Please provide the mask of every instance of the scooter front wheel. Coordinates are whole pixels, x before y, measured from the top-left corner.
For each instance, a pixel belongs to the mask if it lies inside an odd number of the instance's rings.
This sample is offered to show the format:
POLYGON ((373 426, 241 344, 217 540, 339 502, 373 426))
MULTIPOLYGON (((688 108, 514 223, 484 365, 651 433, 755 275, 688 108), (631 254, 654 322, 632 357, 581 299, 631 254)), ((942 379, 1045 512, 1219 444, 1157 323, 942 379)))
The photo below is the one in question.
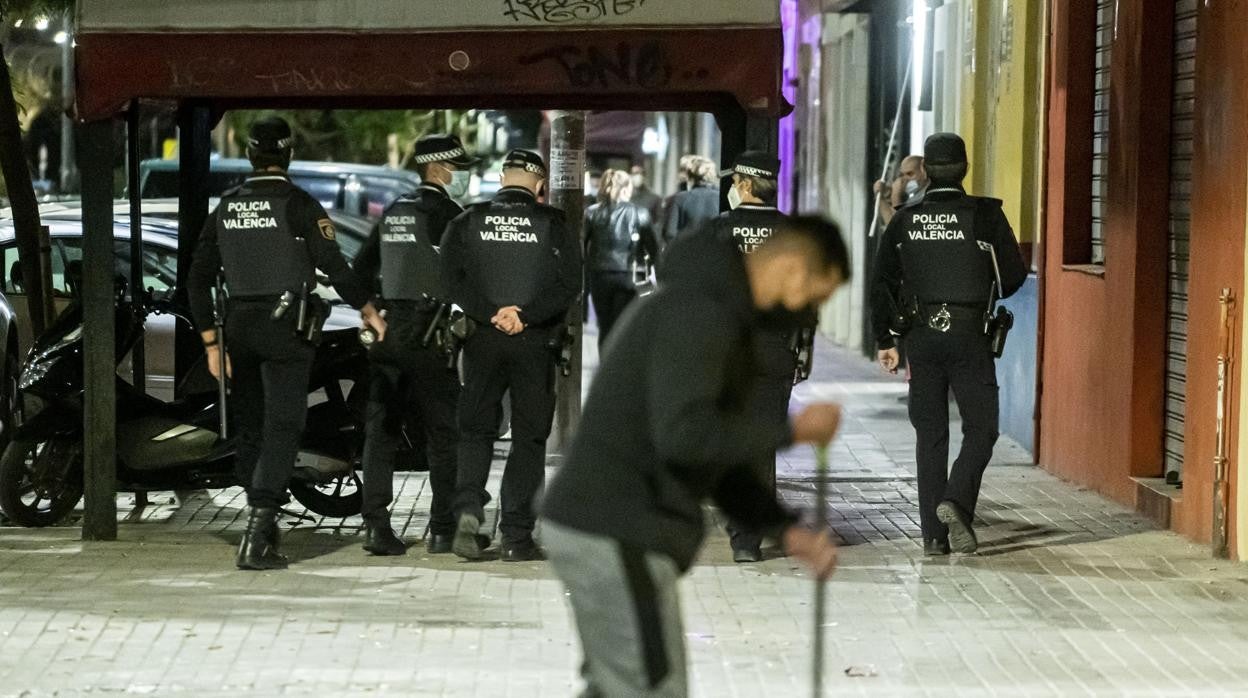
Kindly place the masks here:
POLYGON ((312 512, 330 518, 344 518, 360 514, 362 509, 362 485, 357 473, 353 471, 322 482, 310 482, 297 477, 291 480, 289 490, 294 499, 312 512))
POLYGON ((44 527, 56 524, 71 512, 83 495, 83 466, 81 445, 68 436, 56 436, 48 440, 15 439, 8 444, 0 458, 0 507, 8 518, 22 526, 33 527, 44 527))

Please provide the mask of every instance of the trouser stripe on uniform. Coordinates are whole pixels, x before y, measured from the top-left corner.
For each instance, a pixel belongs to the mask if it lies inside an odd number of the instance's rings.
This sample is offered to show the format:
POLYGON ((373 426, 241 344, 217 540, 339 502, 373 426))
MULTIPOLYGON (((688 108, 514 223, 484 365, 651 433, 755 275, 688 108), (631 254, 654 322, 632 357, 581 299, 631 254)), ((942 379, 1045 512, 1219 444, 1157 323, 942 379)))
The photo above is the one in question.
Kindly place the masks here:
POLYGON ((663 625, 658 602, 656 587, 648 569, 644 550, 625 544, 620 544, 620 554, 635 612, 642 646, 642 655, 650 688, 655 688, 668 677, 671 669, 663 635, 663 625))

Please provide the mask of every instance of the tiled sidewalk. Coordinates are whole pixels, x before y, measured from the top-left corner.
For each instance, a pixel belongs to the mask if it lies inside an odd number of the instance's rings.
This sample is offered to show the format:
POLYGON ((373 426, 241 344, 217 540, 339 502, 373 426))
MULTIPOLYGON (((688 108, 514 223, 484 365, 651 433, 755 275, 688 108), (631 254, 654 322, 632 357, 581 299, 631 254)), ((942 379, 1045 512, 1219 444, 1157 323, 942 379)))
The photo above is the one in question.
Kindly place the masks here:
MULTIPOLYGON (((231 491, 193 499, 178 509, 165 496, 121 529, 121 542, 82 544, 76 528, 0 529, 0 696, 152 695, 159 696, 317 695, 322 696, 572 696, 578 655, 560 587, 544 564, 464 563, 415 548, 406 558, 367 558, 359 548, 358 520, 284 520, 288 550, 300 561, 286 573, 241 573, 232 569, 232 547, 242 526, 242 497, 231 491)), ((1095 695, 1248 695, 1248 568, 1210 559, 1206 550, 1151 527, 1132 513, 1025 465, 1026 455, 1004 443, 984 483, 980 555, 924 560, 918 544, 912 446, 900 384, 880 377, 858 358, 824 352, 815 380, 799 389, 799 399, 833 398, 847 405, 845 432, 832 452, 831 523, 845 542, 840 570, 829 586, 827 695, 1052 696, 1095 695)), ((759 565, 733 565, 718 527, 683 590, 696 696, 808 696, 813 585, 792 562, 774 556, 759 565)), ((429 492, 423 475, 399 475, 396 523, 412 541, 423 533, 429 492)), ((813 496, 813 457, 801 449, 783 456, 778 487, 789 502, 809 506, 813 496)))

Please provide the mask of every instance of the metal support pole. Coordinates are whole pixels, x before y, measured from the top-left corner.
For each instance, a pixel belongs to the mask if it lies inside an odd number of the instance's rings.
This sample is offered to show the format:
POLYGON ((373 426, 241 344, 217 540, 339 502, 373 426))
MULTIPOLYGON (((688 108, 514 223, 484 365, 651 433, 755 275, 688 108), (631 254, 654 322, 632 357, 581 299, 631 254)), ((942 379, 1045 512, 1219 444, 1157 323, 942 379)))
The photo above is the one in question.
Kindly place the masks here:
POLYGON ((61 47, 61 92, 63 113, 62 118, 61 143, 61 171, 58 173, 61 193, 74 192, 78 187, 74 150, 75 146, 73 121, 67 114, 74 103, 73 10, 66 12, 63 21, 63 28, 66 38, 61 47))
MULTIPOLYGON (((137 101, 132 102, 127 117, 127 172, 129 203, 131 276, 130 281, 131 297, 137 300, 144 297, 144 270, 142 230, 141 220, 142 216, 140 189, 139 105, 137 101)), ((145 340, 135 343, 132 353, 133 384, 138 390, 146 391, 145 340)))
MULTIPOLYGON (((178 115, 179 129, 179 176, 178 273, 177 296, 181 306, 186 304, 187 280, 194 249, 208 213, 208 180, 210 168, 212 119, 209 107, 196 104, 183 105, 178 115)), ((202 351, 200 340, 193 329, 180 322, 176 330, 175 353, 175 385, 180 384, 182 378, 202 351)))
MULTIPOLYGON (((550 180, 550 204, 565 211, 568 231, 579 241, 582 237, 584 208, 584 174, 586 155, 585 127, 586 113, 579 111, 557 111, 553 114, 551 127, 550 180)), ((579 422, 581 413, 584 294, 583 290, 568 317, 576 342, 572 355, 570 376, 558 376, 556 385, 557 406, 549 445, 553 451, 562 452, 570 442, 579 422)))
POLYGON ((79 167, 83 175, 82 197, 84 238, 83 245, 84 373, 84 483, 85 505, 82 533, 83 540, 115 540, 117 536, 116 504, 115 353, 113 190, 113 123, 105 119, 81 126, 79 142, 79 167))

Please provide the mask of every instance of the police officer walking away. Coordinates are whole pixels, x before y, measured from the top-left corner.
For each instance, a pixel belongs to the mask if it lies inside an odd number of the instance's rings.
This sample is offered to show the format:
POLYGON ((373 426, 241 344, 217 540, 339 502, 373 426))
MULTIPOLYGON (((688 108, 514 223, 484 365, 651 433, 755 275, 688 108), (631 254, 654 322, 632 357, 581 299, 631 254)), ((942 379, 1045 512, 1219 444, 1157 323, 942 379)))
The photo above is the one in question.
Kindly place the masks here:
POLYGON ((409 405, 416 404, 426 435, 432 501, 427 549, 431 553, 450 553, 455 524, 451 509, 457 478, 456 451, 458 436, 455 413, 460 393, 459 375, 433 340, 430 327, 447 319, 449 298, 442 282, 437 249, 448 224, 464 211, 453 199, 467 193, 469 170, 476 160, 468 155, 458 136, 438 135, 421 138, 415 146, 414 162, 423 182, 415 191, 398 199, 389 207, 356 258, 354 268, 359 280, 381 296, 376 305, 385 310, 388 327, 387 340, 370 345, 370 395, 366 413, 366 441, 363 457, 363 516, 366 526, 365 550, 377 555, 402 555, 407 548, 391 526, 389 507, 393 499, 394 462, 400 447, 400 425, 409 405))
POLYGON ((896 372, 899 364, 897 339, 903 340, 911 370, 909 412, 916 434, 921 527, 927 554, 973 553, 978 545, 972 526, 982 478, 998 436, 999 405, 994 356, 1004 338, 991 336, 1009 328, 999 317, 990 318, 995 301, 1013 295, 1026 280, 1027 268, 999 200, 967 195, 961 184, 969 169, 964 141, 953 133, 937 133, 926 139, 925 165, 930 184, 925 197, 916 204, 901 208, 886 228, 877 258, 873 288, 874 322, 880 361, 886 371, 896 372), (949 436, 948 395, 951 388, 962 416, 964 441, 950 472, 948 464, 949 436))
POLYGON ((501 558, 506 561, 526 561, 542 557, 531 535, 535 525, 534 500, 544 481, 546 445, 555 411, 554 373, 557 348, 566 315, 580 292, 582 270, 579 243, 566 229, 563 212, 537 202, 548 174, 541 156, 527 150, 513 150, 503 162, 502 188, 492 201, 474 206, 452 222, 442 241, 442 266, 451 297, 478 326, 464 344, 464 385, 459 407, 460 440, 458 489, 454 506, 458 523, 452 551, 469 560, 483 557, 480 530, 489 496, 486 489, 504 392, 511 390, 512 444, 501 485, 501 558))
POLYGON ((256 122, 249 133, 248 156, 256 171, 239 187, 226 193, 202 230, 187 281, 191 311, 206 348, 208 366, 218 380, 222 346, 213 325, 213 288, 219 273, 223 272, 228 295, 226 372, 233 386, 233 416, 236 427, 238 473, 250 481, 247 489, 250 515, 237 557, 238 568, 254 570, 285 568, 288 560, 278 552, 277 512, 288 501, 287 490, 305 423, 309 375, 315 350, 307 338, 323 319, 323 304, 310 290, 316 287, 315 269, 324 271, 343 300, 362 310, 365 321, 383 338, 386 324, 369 301, 368 290, 358 282, 338 248, 333 224, 317 200, 291 183, 285 173, 293 154, 293 136, 286 121, 272 116, 256 122), (301 317, 309 327, 297 327, 301 317))
MULTIPOLYGON (((709 254, 707 247, 731 245, 745 255, 751 254, 772 236, 787 217, 776 208, 780 162, 774 155, 759 151, 747 151, 738 158, 732 171, 733 185, 728 194, 731 209, 705 227, 678 237, 669 248, 662 267, 662 281, 696 273, 709 254)), ((812 314, 789 312, 780 307, 760 314, 754 338, 754 376, 750 406, 761 419, 784 419, 787 414, 797 366, 794 337, 802 324, 813 324, 812 314)), ((728 529, 734 560, 738 562, 756 562, 762 559, 761 549, 762 535, 730 522, 728 529)), ((773 483, 775 474, 775 452, 754 464, 757 477, 764 483, 773 483)))

